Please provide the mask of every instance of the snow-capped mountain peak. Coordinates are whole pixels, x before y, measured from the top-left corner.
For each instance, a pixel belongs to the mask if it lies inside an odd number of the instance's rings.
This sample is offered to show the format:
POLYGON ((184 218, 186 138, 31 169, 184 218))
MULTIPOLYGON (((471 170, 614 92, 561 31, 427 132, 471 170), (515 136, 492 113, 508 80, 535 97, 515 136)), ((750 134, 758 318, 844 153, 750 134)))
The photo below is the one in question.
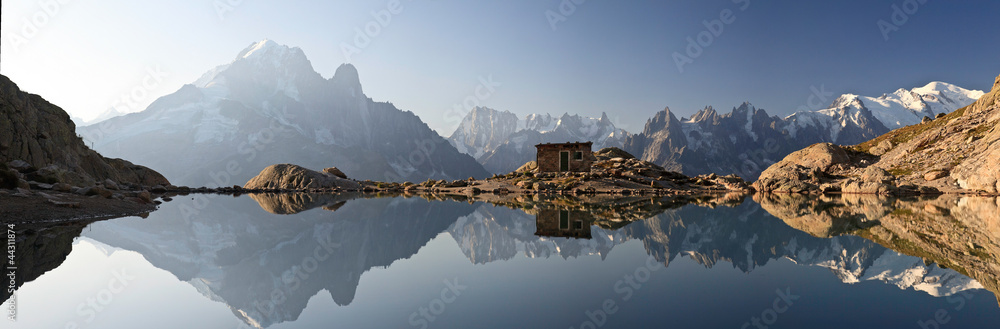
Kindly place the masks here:
POLYGON ((282 46, 273 41, 268 39, 265 39, 258 42, 253 43, 253 44, 241 51, 237 57, 237 59, 244 58, 248 58, 256 54, 266 53, 270 51, 275 50, 281 51, 289 47, 282 46))
POLYGON ((291 47, 277 43, 271 40, 265 39, 254 43, 241 51, 233 61, 234 63, 243 60, 263 64, 269 64, 273 66, 278 66, 289 61, 308 61, 303 51, 297 47, 291 47))
POLYGON ((933 118, 938 114, 951 112, 972 103, 984 94, 982 91, 965 89, 945 82, 933 81, 924 86, 911 89, 899 89, 890 94, 883 94, 878 97, 871 97, 852 94, 845 94, 837 98, 828 109, 821 110, 818 112, 832 113, 836 112, 826 110, 839 108, 854 107, 864 107, 871 111, 872 115, 889 129, 894 129, 909 125, 920 123, 925 116, 933 118))
POLYGON ((123 116, 112 131, 84 130, 96 149, 104 153, 160 165, 157 169, 184 185, 207 185, 205 172, 215 172, 230 159, 242 158, 247 169, 231 179, 236 182, 246 181, 258 170, 277 161, 286 161, 312 168, 336 166, 353 177, 391 181, 478 177, 487 175, 486 171, 471 158, 452 148, 415 115, 397 108, 390 103, 375 102, 363 94, 357 69, 348 63, 339 67, 333 77, 326 79, 316 72, 300 48, 285 46, 270 40, 262 40, 244 48, 232 62, 212 68, 193 83, 155 101, 145 110, 136 115, 123 116), (168 151, 153 151, 139 145, 169 139, 176 146, 168 151), (407 156, 416 149, 423 150, 420 162, 407 156))

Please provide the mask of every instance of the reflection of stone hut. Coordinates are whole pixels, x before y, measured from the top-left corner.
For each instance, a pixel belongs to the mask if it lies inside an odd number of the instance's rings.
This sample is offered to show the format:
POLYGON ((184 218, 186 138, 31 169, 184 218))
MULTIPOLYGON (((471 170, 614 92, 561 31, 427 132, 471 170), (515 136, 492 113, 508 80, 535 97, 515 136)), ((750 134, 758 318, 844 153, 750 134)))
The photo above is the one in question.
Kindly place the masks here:
POLYGON ((536 160, 538 167, 538 172, 585 172, 590 171, 591 165, 595 158, 592 153, 592 142, 577 142, 573 143, 553 143, 539 144, 535 145, 537 153, 536 160))
POLYGON ((542 209, 536 215, 536 231, 535 235, 543 236, 564 237, 591 239, 591 226, 594 221, 594 217, 590 212, 584 211, 557 209, 542 209))

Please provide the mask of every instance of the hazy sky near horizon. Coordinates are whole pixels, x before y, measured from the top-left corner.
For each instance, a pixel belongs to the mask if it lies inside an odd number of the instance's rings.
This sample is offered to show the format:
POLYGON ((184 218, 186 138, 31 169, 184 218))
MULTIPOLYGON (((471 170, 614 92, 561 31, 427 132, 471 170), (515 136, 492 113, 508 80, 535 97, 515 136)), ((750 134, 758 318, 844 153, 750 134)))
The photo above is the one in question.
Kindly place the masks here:
POLYGON ((451 135, 471 96, 481 105, 523 114, 536 113, 599 115, 605 111, 619 127, 638 133, 648 117, 667 106, 679 116, 687 116, 708 105, 726 112, 746 100, 776 115, 786 115, 806 105, 815 88, 834 94, 821 102, 826 105, 842 92, 876 96, 902 88, 918 87, 932 81, 945 81, 970 89, 988 90, 1000 71, 995 16, 1000 9, 997 1, 874 0, 822 1, 702 0, 692 1, 524 0, 499 1, 401 0, 390 14, 388 0, 332 1, 188 0, 163 1, 91 0, 46 0, 38 1, 4 1, 0 23, 0 70, 26 91, 38 94, 76 116, 90 119, 114 105, 127 112, 139 111, 158 97, 171 93, 215 66, 231 62, 242 49, 264 38, 302 49, 320 74, 329 79, 340 64, 350 62, 358 68, 365 93, 376 101, 386 101, 413 112, 444 136, 451 135), (482 80, 492 80, 492 92, 475 93, 482 80), (691 58, 678 70, 675 53, 691 58), (894 16, 894 5, 913 14, 894 16), (345 45, 360 50, 345 57, 345 45), (699 42, 706 46, 695 49, 687 38, 699 42))

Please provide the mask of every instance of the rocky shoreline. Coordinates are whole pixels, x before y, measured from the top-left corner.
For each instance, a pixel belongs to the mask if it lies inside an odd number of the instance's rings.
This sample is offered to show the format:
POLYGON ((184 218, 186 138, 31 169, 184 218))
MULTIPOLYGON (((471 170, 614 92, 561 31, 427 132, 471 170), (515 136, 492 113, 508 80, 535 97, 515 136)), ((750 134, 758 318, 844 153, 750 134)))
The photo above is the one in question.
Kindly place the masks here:
POLYGON ((671 171, 650 162, 640 160, 617 148, 606 148, 594 153, 595 160, 591 170, 582 172, 540 172, 532 161, 513 172, 484 179, 469 178, 462 180, 429 180, 422 182, 379 182, 367 180, 361 181, 350 179, 335 167, 327 168, 320 172, 290 164, 281 164, 268 167, 242 187, 223 188, 225 192, 242 193, 304 192, 323 193, 343 191, 350 192, 390 192, 456 194, 463 195, 496 194, 621 195, 679 195, 712 194, 737 192, 750 193, 750 186, 737 175, 722 176, 711 174, 692 177, 671 171))

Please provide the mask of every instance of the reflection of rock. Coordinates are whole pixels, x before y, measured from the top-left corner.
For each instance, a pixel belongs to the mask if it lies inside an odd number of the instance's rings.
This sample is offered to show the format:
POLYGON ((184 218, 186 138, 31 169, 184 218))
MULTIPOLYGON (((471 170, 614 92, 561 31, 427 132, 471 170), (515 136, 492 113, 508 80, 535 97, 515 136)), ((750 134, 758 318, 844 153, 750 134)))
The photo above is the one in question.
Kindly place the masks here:
POLYGON ((986 288, 1000 296, 1000 234, 998 228, 1000 224, 1000 200, 995 198, 945 196, 939 198, 901 204, 898 208, 880 220, 882 225, 858 232, 858 234, 903 253, 923 257, 976 279, 986 288))
MULTIPOLYGON (((230 198, 218 197, 196 214, 188 216, 184 210, 198 203, 179 200, 164 204, 146 220, 120 220, 99 222, 92 225, 85 236, 109 245, 138 252, 153 265, 168 271, 192 285, 208 298, 225 303, 237 317, 254 327, 264 327, 297 319, 311 297, 325 290, 337 305, 349 305, 353 300, 361 276, 370 269, 389 266, 397 260, 410 257, 459 218, 470 214, 476 206, 458 202, 429 202, 414 198, 387 198, 357 199, 346 202, 336 211, 307 211, 292 215, 276 216, 263 211, 249 198, 230 198), (281 299, 274 299, 275 293, 280 293, 281 299)), ((282 204, 278 201, 273 209, 294 210, 305 207, 309 202, 282 204)), ((302 195, 300 201, 310 198, 302 195)))
MULTIPOLYGON (((520 254, 531 257, 607 255, 613 247, 632 239, 641 241, 647 252, 664 264, 684 255, 708 267, 729 263, 747 273, 776 259, 788 258, 800 265, 827 267, 843 282, 880 281, 906 289, 913 288, 939 297, 979 287, 978 283, 951 270, 925 266, 919 257, 902 255, 858 236, 815 237, 777 221, 753 201, 717 203, 702 200, 703 206, 685 205, 655 198, 600 199, 558 198, 534 200, 534 196, 518 196, 525 212, 508 200, 494 200, 494 204, 456 202, 445 200, 430 202, 415 197, 376 198, 371 194, 341 203, 331 196, 304 195, 270 199, 266 194, 259 204, 270 211, 290 213, 316 205, 340 205, 337 211, 306 211, 279 217, 260 210, 250 198, 219 198, 193 216, 185 216, 183 200, 168 203, 145 220, 120 220, 94 223, 85 235, 108 245, 140 252, 152 265, 167 270, 208 297, 227 304, 236 316, 257 328, 297 319, 311 297, 325 289, 339 306, 351 303, 364 272, 412 256, 439 233, 449 232, 468 259, 477 264, 510 259, 520 254), (536 220, 530 212, 581 206, 603 219, 591 227, 592 239, 579 239, 536 236, 536 220), (279 302, 272 299, 276 290, 284 297, 279 302), (619 223, 611 219, 628 218, 619 223)), ((851 207, 823 213, 832 219, 838 212, 871 219, 884 214, 888 207, 876 198, 844 198, 851 207)), ((969 203, 963 209, 938 204, 933 211, 943 214, 996 208, 996 204, 969 203)), ((980 216, 978 226, 998 225, 996 217, 980 216)), ((838 225, 826 225, 824 235, 838 234, 838 225)), ((838 201, 831 199, 811 203, 821 208, 838 201)), ((880 227, 856 228, 854 232, 871 232, 880 227)), ((774 201, 794 205, 792 201, 781 199, 774 201)))
MULTIPOLYGON (((954 271, 925 265, 920 258, 896 253, 866 239, 854 236, 838 236, 831 238, 818 238, 795 229, 770 216, 755 203, 749 201, 716 208, 690 205, 664 209, 645 218, 637 219, 624 226, 617 224, 610 228, 600 223, 591 229, 592 239, 535 236, 536 220, 524 212, 485 204, 470 215, 461 218, 448 230, 470 261, 478 264, 510 259, 521 253, 528 257, 547 257, 558 255, 564 258, 598 254, 604 257, 615 246, 630 240, 641 240, 648 253, 667 265, 677 256, 689 257, 708 267, 726 262, 743 271, 750 272, 778 258, 788 258, 800 265, 826 267, 843 282, 879 281, 905 289, 915 289, 936 296, 948 296, 960 291, 980 288, 978 283, 954 271)), ((851 200, 853 206, 863 208, 855 212, 871 217, 879 216, 887 208, 869 197, 851 200)), ((538 214, 536 208, 524 210, 538 214)))
POLYGON ((348 200, 360 197, 355 193, 325 194, 289 193, 253 193, 248 195, 259 204, 261 208, 273 214, 293 214, 319 207, 328 210, 335 211, 348 200))
POLYGON ((827 196, 815 197, 793 194, 756 194, 753 199, 761 204, 762 208, 792 227, 810 234, 816 237, 827 238, 852 232, 858 229, 874 225, 878 219, 891 211, 891 204, 876 197, 868 195, 853 195, 843 198, 839 196, 827 196))
POLYGON ((500 195, 480 195, 469 198, 471 200, 480 201, 511 208, 519 208, 532 215, 536 215, 544 209, 576 211, 589 212, 593 219, 593 223, 602 227, 611 229, 621 227, 635 221, 646 219, 662 213, 666 210, 689 205, 713 208, 720 206, 732 206, 741 204, 747 195, 742 193, 728 193, 724 194, 661 196, 618 196, 602 194, 592 195, 545 195, 541 194, 527 195, 520 194, 500 195))
POLYGON ((952 195, 914 200, 887 199, 868 196, 845 196, 841 198, 769 197, 760 199, 764 208, 790 225, 817 236, 849 233, 866 238, 904 254, 920 257, 973 278, 995 294, 1000 294, 1000 230, 1000 198, 988 197, 965 197, 952 195))
MULTIPOLYGON (((90 222, 82 222, 47 224, 30 224, 18 225, 15 234, 16 239, 13 245, 16 249, 16 262, 17 268, 15 282, 17 287, 34 280, 45 273, 57 267, 64 261, 71 251, 73 242, 90 222)), ((10 297, 5 284, 0 295, 0 301, 5 301, 10 297)))

